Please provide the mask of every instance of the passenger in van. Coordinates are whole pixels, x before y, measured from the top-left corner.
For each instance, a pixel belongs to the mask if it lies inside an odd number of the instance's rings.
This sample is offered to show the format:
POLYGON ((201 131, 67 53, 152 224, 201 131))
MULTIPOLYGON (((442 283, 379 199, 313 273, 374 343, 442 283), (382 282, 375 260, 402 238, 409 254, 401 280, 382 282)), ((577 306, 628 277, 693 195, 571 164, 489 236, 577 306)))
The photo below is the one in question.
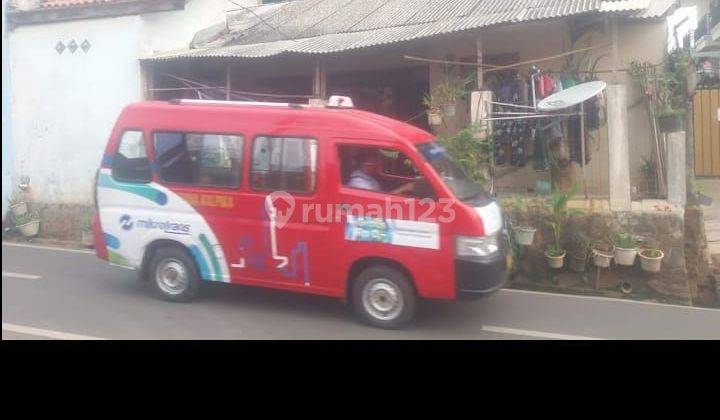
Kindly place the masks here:
POLYGON ((377 152, 366 151, 360 154, 358 168, 351 173, 347 185, 349 187, 368 190, 385 192, 398 195, 407 194, 413 191, 415 184, 414 182, 407 182, 392 190, 388 191, 384 191, 380 184, 375 177, 377 173, 377 152))

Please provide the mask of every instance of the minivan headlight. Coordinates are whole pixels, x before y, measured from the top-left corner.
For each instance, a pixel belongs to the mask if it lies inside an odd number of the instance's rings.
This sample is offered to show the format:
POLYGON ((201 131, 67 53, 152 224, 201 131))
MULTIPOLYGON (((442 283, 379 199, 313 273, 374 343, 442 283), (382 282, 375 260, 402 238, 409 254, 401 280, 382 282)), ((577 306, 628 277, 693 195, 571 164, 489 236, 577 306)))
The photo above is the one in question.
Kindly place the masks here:
POLYGON ((456 256, 461 257, 489 256, 495 254, 499 249, 499 235, 489 235, 491 236, 471 237, 460 236, 456 237, 456 256))

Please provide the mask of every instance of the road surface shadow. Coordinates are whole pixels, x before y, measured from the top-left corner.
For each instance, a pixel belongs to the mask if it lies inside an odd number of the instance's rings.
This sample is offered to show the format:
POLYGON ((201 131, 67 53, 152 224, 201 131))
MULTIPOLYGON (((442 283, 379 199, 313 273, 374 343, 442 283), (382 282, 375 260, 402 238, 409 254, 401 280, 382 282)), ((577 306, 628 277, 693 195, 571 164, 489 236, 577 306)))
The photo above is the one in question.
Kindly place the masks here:
MULTIPOLYGON (((204 282, 200 294, 196 300, 186 304, 180 303, 170 305, 198 305, 206 309, 228 310, 234 312, 241 310, 251 310, 255 312, 287 316, 302 320, 339 321, 346 322, 354 328, 361 328, 376 331, 378 330, 356 320, 350 307, 336 298, 242 285, 213 282, 204 282)), ((477 334, 481 327, 478 308, 482 306, 484 299, 474 301, 454 301, 420 300, 415 320, 406 327, 404 331, 442 332, 456 336, 466 333, 477 334)), ((102 283, 106 293, 123 295, 128 298, 154 300, 159 298, 155 295, 150 282, 138 280, 135 272, 113 276, 112 281, 102 283)), ((168 304, 162 301, 158 304, 168 304)))

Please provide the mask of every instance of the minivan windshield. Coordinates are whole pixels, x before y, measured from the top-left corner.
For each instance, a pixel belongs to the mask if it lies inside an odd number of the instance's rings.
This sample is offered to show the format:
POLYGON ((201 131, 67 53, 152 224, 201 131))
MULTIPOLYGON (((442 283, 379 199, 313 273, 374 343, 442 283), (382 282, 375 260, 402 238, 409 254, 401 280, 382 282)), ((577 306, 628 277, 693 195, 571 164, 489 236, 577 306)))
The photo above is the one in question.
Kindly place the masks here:
POLYGON ((459 199, 464 201, 472 199, 485 192, 483 187, 470 179, 462 169, 448 154, 445 148, 441 146, 436 142, 431 142, 416 146, 424 157, 431 165, 440 176, 445 183, 459 199))

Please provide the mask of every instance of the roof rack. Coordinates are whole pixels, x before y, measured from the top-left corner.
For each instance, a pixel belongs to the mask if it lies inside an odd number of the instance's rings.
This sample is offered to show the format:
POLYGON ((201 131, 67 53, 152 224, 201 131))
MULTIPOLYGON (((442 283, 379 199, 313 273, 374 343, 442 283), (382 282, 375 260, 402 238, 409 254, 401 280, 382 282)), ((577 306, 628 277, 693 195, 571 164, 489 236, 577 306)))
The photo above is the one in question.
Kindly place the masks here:
POLYGON ((215 100, 183 99, 170 99, 169 103, 177 105, 210 105, 233 106, 259 106, 278 107, 299 108, 316 107, 339 108, 354 108, 353 100, 347 96, 332 95, 326 102, 320 99, 310 99, 309 104, 284 103, 251 101, 237 101, 215 100))
POLYGON ((307 106, 302 104, 288 103, 269 102, 251 101, 235 101, 213 100, 183 99, 172 99, 167 102, 177 105, 210 105, 233 106, 249 106, 247 105, 256 106, 283 107, 296 108, 302 108, 307 106))

